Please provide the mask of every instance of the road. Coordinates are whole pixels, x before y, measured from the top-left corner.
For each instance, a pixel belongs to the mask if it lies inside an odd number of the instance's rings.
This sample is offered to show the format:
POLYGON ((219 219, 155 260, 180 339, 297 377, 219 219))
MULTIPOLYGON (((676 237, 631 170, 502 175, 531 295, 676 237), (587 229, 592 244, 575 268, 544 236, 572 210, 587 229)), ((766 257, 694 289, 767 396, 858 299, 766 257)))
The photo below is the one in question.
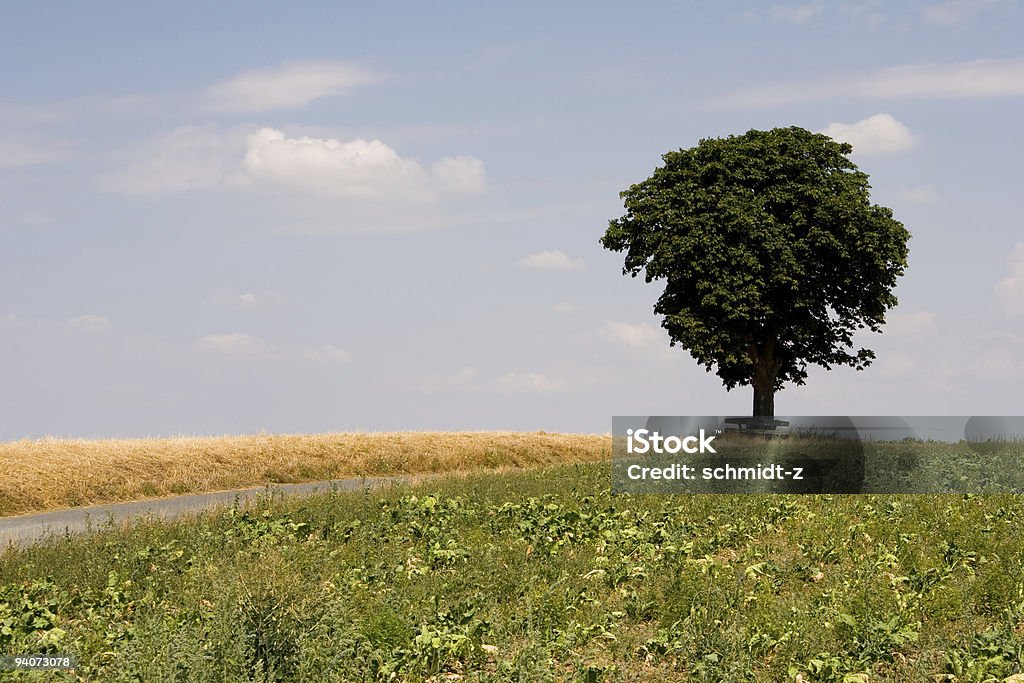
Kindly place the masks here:
POLYGON ((0 551, 12 545, 21 546, 53 536, 80 533, 108 525, 124 525, 132 521, 147 518, 167 520, 231 505, 238 499, 240 506, 252 502, 259 496, 268 494, 301 495, 334 491, 355 491, 392 484, 405 483, 426 477, 399 476, 395 477, 354 478, 295 484, 274 484, 257 487, 114 504, 101 505, 0 518, 0 551))

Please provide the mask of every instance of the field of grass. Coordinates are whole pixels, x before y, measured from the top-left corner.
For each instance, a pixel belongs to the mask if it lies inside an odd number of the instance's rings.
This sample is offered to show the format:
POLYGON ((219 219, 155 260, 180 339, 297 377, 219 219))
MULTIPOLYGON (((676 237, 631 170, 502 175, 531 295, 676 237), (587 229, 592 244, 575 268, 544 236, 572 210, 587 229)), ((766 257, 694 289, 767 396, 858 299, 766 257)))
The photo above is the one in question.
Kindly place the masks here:
POLYGON ((1024 500, 1013 496, 729 496, 612 496, 608 464, 583 464, 514 473, 477 474, 358 494, 334 493, 304 499, 266 500, 253 509, 223 511, 178 524, 153 523, 66 539, 0 554, 0 653, 57 652, 77 655, 81 667, 72 674, 39 674, 37 680, 168 681, 814 681, 845 682, 1000 681, 1024 669, 1024 500))
POLYGON ((0 462, 4 471, 0 481, 0 516, 156 497, 258 486, 270 483, 289 483, 363 476, 379 476, 526 467, 608 460, 610 456, 610 437, 596 435, 496 432, 398 432, 394 433, 350 433, 311 435, 265 435, 222 437, 118 440, 77 440, 49 439, 0 443, 0 462))

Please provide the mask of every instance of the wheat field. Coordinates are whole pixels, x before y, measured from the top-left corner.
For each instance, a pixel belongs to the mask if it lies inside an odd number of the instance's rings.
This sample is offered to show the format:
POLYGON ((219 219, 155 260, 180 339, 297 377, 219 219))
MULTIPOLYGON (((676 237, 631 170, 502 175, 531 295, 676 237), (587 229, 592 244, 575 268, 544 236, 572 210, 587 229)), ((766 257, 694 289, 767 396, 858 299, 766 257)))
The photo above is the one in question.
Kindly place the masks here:
POLYGON ((343 433, 308 435, 265 435, 129 439, 125 440, 45 439, 0 443, 0 516, 98 504, 263 485, 367 476, 379 476, 537 467, 556 464, 610 460, 611 438, 607 435, 495 432, 391 432, 387 433, 343 433))

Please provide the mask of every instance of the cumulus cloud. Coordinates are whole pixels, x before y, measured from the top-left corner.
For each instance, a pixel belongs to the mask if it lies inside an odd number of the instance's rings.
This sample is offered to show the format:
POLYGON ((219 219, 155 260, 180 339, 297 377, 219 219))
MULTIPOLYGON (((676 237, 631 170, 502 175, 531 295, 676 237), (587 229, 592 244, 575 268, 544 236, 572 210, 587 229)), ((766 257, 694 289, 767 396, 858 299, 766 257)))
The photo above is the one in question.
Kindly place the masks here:
POLYGON ((86 314, 68 318, 68 325, 77 330, 88 333, 98 333, 103 332, 111 328, 112 324, 109 318, 101 315, 86 314))
POLYGON ((496 386, 503 391, 515 393, 520 392, 551 393, 565 390, 568 386, 563 380, 551 378, 539 373, 508 373, 496 380, 496 386))
POLYGON ((207 89, 204 96, 207 107, 215 111, 229 113, 255 113, 276 110, 301 108, 321 98, 343 94, 356 87, 378 81, 378 77, 371 72, 353 65, 334 61, 297 61, 276 67, 251 70, 207 89))
POLYGON ((303 359, 315 362, 334 363, 349 363, 352 359, 351 354, 342 349, 330 344, 325 344, 318 346, 305 346, 300 349, 300 355, 303 359))
POLYGON ((1016 244, 1010 258, 1010 273, 996 285, 994 292, 997 300, 1008 314, 1016 316, 1024 315, 1024 241, 1016 244))
POLYGON ((244 333, 230 333, 228 334, 215 334, 207 335, 195 341, 192 346, 194 350, 204 352, 219 353, 227 355, 252 356, 266 354, 273 351, 273 347, 263 339, 244 333))
POLYGON ((821 132, 837 140, 851 144, 854 152, 867 155, 892 153, 907 150, 915 144, 916 138, 909 128, 889 114, 881 113, 852 123, 831 123, 821 132))
POLYGON ((933 204, 938 203, 941 199, 940 193, 934 186, 929 185, 925 186, 901 188, 897 192, 898 196, 909 203, 918 204, 933 204))
POLYGON ((243 164, 246 171, 254 177, 275 183, 355 195, 375 195, 389 182, 403 182, 422 172, 422 168, 414 162, 403 159, 392 149, 379 140, 366 141, 361 139, 345 142, 335 139, 324 139, 307 137, 289 138, 279 130, 265 128, 247 138, 247 151, 243 164))
POLYGON ((666 335, 662 329, 649 323, 642 323, 636 324, 617 322, 607 322, 603 329, 604 336, 616 342, 635 349, 644 350, 660 349, 668 347, 666 335))
POLYGON ((225 290, 218 290, 204 299, 202 303, 205 307, 242 311, 248 311, 285 306, 289 303, 287 296, 276 290, 236 292, 225 290))
POLYGON ((384 199, 389 202, 432 201, 448 196, 480 193, 486 189, 486 175, 483 162, 470 156, 446 157, 427 167, 416 159, 402 157, 383 141, 358 139, 346 141, 333 138, 289 137, 281 130, 266 128, 258 130, 235 128, 223 131, 210 126, 185 126, 153 140, 143 149, 135 151, 136 161, 104 176, 103 183, 107 190, 132 195, 160 194, 202 189, 273 190, 285 194, 313 194, 330 197, 384 199))
POLYGON ((243 167, 251 178, 265 182, 327 194, 377 198, 430 200, 446 192, 480 192, 486 187, 483 163, 469 156, 447 157, 428 168, 416 160, 402 157, 390 147, 379 140, 358 139, 347 142, 332 138, 288 137, 280 130, 264 128, 248 137, 243 167))
POLYGON ((1024 58, 1010 59, 985 59, 952 64, 921 64, 892 67, 861 76, 840 76, 821 81, 802 83, 781 83, 755 86, 712 100, 707 104, 723 107, 751 107, 772 106, 829 99, 959 99, 1024 95, 1024 58))
POLYGON ((548 250, 532 254, 516 262, 516 265, 521 268, 534 269, 558 270, 567 271, 586 269, 586 265, 582 258, 572 259, 560 250, 548 250))
POLYGON ((581 309, 578 305, 571 302, 558 302, 552 306, 552 311, 556 313, 565 314, 573 313, 578 311, 581 309))

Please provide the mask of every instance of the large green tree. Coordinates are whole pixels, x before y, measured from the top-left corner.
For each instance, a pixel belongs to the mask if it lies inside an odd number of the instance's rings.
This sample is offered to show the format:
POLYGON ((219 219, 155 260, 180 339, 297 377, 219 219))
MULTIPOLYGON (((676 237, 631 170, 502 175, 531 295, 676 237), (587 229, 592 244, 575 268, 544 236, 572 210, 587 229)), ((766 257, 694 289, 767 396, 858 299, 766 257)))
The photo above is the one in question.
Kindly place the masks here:
POLYGON ((753 416, 774 416, 774 394, 788 382, 804 384, 810 363, 827 368, 846 364, 862 371, 876 355, 868 348, 853 349, 853 334, 863 328, 879 332, 886 312, 898 302, 892 291, 907 264, 909 233, 888 208, 870 203, 868 178, 848 157, 853 147, 796 126, 701 140, 695 147, 666 153, 652 176, 621 193, 626 213, 611 222, 600 243, 610 250, 626 252, 623 273, 634 277, 643 271, 647 282, 665 280, 665 289, 654 307, 673 345, 683 346, 708 371, 715 369, 728 391, 739 385, 753 385, 753 416))

